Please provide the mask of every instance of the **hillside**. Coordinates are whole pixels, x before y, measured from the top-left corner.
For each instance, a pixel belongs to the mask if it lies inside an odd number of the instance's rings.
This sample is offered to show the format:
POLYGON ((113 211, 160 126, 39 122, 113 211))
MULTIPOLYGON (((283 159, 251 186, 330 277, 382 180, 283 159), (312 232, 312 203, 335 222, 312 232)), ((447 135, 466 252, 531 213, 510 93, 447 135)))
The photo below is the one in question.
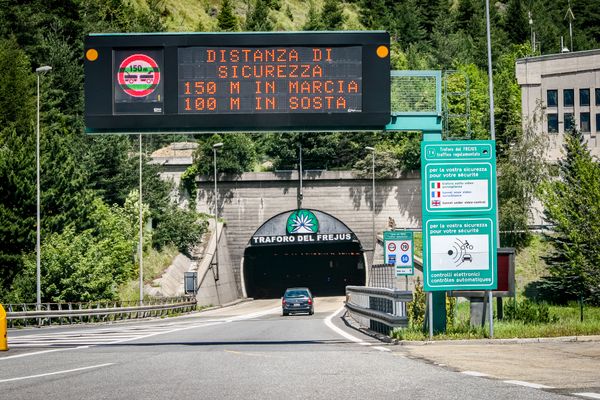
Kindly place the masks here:
MULTIPOLYGON (((222 0, 165 0, 156 5, 163 17, 163 23, 168 31, 188 32, 199 31, 218 31, 216 17, 221 7, 222 0)), ((309 9, 308 2, 300 0, 278 0, 271 3, 275 6, 269 10, 269 18, 273 23, 275 31, 301 31, 303 26, 306 22, 309 9), (278 7, 273 3, 279 3, 278 7)), ((364 30, 365 28, 359 21, 359 6, 355 3, 342 3, 344 17, 343 30, 364 30)), ((251 1, 233 0, 233 7, 240 26, 244 25, 251 1)), ((131 0, 139 8, 148 9, 153 0, 131 0)), ((323 0, 314 0, 315 7, 320 11, 323 7, 323 0)))

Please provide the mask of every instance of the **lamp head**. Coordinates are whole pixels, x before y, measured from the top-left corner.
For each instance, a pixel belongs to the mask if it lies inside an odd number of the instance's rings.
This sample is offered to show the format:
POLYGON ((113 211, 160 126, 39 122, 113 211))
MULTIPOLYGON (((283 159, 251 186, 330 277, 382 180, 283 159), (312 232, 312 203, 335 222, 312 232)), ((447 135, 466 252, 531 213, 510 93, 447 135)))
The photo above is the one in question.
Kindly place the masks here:
POLYGON ((375 148, 368 146, 366 146, 365 149, 369 151, 374 151, 375 149, 375 148))
POLYGON ((35 72, 39 74, 42 73, 42 74, 48 72, 52 70, 52 67, 50 66, 41 66, 37 68, 36 68, 35 72))
POLYGON ((211 147, 214 149, 215 149, 219 148, 223 146, 223 144, 224 143, 220 142, 215 144, 211 147))

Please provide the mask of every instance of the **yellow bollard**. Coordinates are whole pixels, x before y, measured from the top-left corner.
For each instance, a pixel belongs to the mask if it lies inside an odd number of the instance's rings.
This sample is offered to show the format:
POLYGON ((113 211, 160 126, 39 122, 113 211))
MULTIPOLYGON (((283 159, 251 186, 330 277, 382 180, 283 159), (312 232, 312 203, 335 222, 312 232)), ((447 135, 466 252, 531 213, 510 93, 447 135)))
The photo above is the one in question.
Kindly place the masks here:
POLYGON ((7 326, 6 313, 2 305, 0 303, 0 351, 8 351, 7 336, 7 326))

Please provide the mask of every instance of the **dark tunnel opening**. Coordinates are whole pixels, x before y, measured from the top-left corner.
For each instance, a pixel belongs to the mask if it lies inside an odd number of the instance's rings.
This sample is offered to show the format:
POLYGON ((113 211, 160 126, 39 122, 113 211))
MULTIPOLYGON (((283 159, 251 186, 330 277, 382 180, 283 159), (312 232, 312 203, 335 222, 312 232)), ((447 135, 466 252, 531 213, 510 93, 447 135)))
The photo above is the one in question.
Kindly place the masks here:
POLYGON ((365 285, 365 270, 363 252, 359 243, 355 242, 340 243, 301 244, 257 247, 247 247, 244 256, 244 280, 247 296, 258 299, 277 298, 282 296, 287 287, 309 287, 315 296, 325 296, 344 295, 346 285, 365 285))

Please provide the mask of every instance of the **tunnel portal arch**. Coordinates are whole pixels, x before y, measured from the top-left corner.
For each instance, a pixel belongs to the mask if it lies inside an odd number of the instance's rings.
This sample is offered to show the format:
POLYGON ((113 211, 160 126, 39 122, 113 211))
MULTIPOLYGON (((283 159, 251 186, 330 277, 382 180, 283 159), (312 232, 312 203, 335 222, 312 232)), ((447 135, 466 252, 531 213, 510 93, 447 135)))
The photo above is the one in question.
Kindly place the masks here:
POLYGON ((243 291, 245 296, 255 298, 280 298, 287 287, 304 286, 309 287, 315 296, 344 295, 346 285, 364 285, 366 281, 365 255, 361 244, 355 233, 344 223, 332 215, 322 211, 311 209, 294 209, 277 214, 262 224, 251 237, 244 252, 241 268, 243 291))

